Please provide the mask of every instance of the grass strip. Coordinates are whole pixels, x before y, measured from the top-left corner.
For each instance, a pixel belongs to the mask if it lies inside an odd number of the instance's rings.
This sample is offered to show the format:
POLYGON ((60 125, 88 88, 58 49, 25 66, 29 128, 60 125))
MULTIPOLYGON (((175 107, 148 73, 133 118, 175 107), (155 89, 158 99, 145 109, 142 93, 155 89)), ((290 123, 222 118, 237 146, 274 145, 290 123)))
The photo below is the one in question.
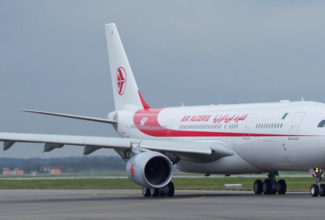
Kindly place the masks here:
MULTIPOLYGON (((128 179, 93 179, 89 178, 89 179, 43 180, 26 180, 22 179, 18 180, 0 180, 0 189, 140 189, 140 187, 128 179)), ((214 177, 200 177, 198 178, 175 178, 173 181, 177 190, 225 190, 224 184, 242 184, 242 191, 250 191, 256 178, 236 177, 212 178, 214 177)), ((313 178, 303 177, 290 177, 284 178, 287 183, 287 191, 292 192, 307 192, 315 180, 313 178)))

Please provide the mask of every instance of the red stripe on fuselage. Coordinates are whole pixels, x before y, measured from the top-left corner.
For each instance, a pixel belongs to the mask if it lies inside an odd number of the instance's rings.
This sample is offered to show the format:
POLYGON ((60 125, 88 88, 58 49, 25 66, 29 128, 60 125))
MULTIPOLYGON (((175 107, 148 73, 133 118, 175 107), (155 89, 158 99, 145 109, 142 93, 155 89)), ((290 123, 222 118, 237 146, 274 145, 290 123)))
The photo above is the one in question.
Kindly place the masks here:
POLYGON ((150 136, 157 137, 215 137, 239 137, 243 136, 250 137, 271 137, 294 136, 311 136, 309 135, 299 135, 277 134, 270 134, 248 133, 221 132, 199 131, 190 131, 176 130, 168 129, 160 125, 158 121, 158 117, 159 113, 164 109, 159 108, 157 109, 146 109, 138 110, 135 114, 133 120, 135 125, 141 132, 150 136))
POLYGON ((134 118, 134 123, 135 125, 141 132, 151 136, 160 137, 164 137, 168 136, 168 129, 164 128, 159 124, 158 120, 158 116, 160 112, 162 109, 149 109, 145 110, 139 110, 135 113, 134 118))

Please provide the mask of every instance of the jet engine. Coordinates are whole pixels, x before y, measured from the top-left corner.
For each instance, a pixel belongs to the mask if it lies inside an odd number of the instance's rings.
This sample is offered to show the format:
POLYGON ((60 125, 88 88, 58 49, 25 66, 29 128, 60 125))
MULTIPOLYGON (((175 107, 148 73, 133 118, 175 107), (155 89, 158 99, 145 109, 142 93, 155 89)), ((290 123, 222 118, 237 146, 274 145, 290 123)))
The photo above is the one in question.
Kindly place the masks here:
POLYGON ((130 179, 137 184, 143 187, 150 188, 161 188, 166 186, 170 181, 172 177, 173 173, 172 163, 168 157, 163 154, 158 152, 148 151, 149 152, 144 152, 137 154, 131 158, 129 160, 126 166, 126 171, 130 179))

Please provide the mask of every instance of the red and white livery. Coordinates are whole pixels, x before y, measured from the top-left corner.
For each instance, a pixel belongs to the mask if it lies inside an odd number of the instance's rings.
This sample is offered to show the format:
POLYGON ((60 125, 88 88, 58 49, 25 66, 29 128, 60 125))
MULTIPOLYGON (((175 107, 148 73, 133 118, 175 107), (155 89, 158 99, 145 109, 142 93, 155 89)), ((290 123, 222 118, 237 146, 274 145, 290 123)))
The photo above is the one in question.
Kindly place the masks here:
POLYGON ((321 103, 304 101, 298 102, 291 102, 286 100, 275 103, 244 104, 157 108, 151 108, 144 100, 138 87, 117 30, 115 24, 105 25, 115 107, 115 111, 108 113, 108 119, 30 110, 24 110, 30 112, 106 123, 112 124, 122 138, 57 135, 8 133, 0 133, 0 141, 4 141, 4 150, 9 149, 15 142, 27 142, 44 143, 44 151, 48 151, 68 145, 84 146, 84 154, 89 154, 101 148, 112 148, 127 162, 126 171, 130 179, 143 187, 143 196, 174 196, 174 186, 172 182, 173 165, 182 171, 200 173, 207 175, 214 174, 223 174, 227 175, 236 174, 268 172, 268 177, 263 181, 257 179, 254 183, 254 193, 259 194, 286 194, 286 184, 284 180, 275 181, 279 171, 311 171, 317 182, 311 186, 311 196, 325 196, 325 185, 321 184, 323 172, 325 165, 325 105, 321 103))

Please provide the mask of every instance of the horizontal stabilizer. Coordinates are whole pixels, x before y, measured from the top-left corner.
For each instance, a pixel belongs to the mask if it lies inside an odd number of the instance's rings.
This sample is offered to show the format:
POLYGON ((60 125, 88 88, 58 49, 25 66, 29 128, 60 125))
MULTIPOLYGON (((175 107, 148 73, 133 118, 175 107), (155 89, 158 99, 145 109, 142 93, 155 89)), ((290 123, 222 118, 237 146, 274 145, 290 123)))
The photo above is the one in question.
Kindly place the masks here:
POLYGON ((77 115, 65 114, 61 113, 47 112, 35 110, 22 109, 22 111, 32 113, 42 114, 46 115, 62 117, 76 119, 82 120, 86 120, 90 121, 106 123, 111 124, 116 124, 117 122, 115 121, 101 118, 91 117, 77 115))

